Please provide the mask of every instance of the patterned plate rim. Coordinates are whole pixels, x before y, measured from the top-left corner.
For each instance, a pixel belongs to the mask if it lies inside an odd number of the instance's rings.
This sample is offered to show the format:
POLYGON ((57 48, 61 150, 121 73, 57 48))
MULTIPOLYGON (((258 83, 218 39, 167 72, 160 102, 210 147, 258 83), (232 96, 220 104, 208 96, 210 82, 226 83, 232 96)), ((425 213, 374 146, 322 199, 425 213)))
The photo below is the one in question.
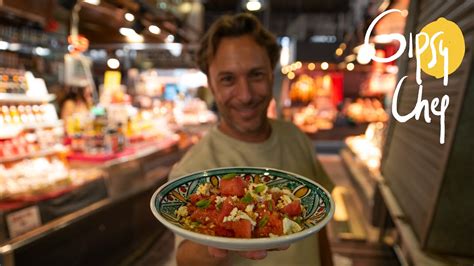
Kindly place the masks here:
POLYGON ((254 245, 276 242, 292 242, 310 235, 322 229, 333 217, 335 210, 334 202, 330 194, 326 189, 316 182, 300 175, 290 172, 273 168, 261 167, 223 167, 219 168, 215 168, 199 171, 176 178, 165 183, 156 190, 150 200, 150 208, 155 217, 164 225, 176 233, 186 238, 195 239, 200 239, 212 242, 216 245, 222 244, 229 245, 229 241, 237 245, 256 244, 254 245), (324 195, 326 206, 329 206, 329 213, 317 224, 300 232, 271 238, 233 238, 207 235, 191 231, 175 225, 162 216, 158 210, 163 192, 164 196, 177 186, 177 184, 181 185, 200 178, 208 176, 217 175, 216 172, 224 172, 229 173, 239 171, 243 173, 247 171, 264 172, 276 172, 285 175, 285 178, 300 180, 310 183, 322 191, 324 195))

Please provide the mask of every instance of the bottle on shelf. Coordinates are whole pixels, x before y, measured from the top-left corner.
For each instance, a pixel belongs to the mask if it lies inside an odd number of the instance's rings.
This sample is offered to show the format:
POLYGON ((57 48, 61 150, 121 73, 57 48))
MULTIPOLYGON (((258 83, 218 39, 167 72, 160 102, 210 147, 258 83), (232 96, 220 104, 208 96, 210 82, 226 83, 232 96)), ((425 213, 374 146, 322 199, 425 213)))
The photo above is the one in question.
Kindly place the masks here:
POLYGON ((18 107, 18 111, 20 116, 21 123, 26 124, 28 124, 29 120, 28 122, 28 117, 26 113, 25 108, 23 105, 19 105, 18 107))
POLYGON ((35 121, 38 123, 44 122, 43 119, 43 117, 41 113, 40 107, 38 105, 34 105, 33 104, 32 109, 35 119, 35 121))
POLYGON ((4 72, 2 72, 3 76, 2 74, 1 79, 2 87, 4 87, 6 93, 10 93, 9 78, 9 76, 4 72))
MULTIPOLYGON (((3 80, 9 77, 5 77, 4 79, 4 76, 6 76, 1 74, 4 72, 3 68, 0 68, 0 93, 7 93, 7 90, 8 86, 7 82, 6 82, 3 80)), ((0 58, 2 58, 2 56, 0 53, 0 58)))
POLYGON ((15 124, 20 124, 20 117, 18 112, 16 106, 12 105, 9 109, 10 109, 10 115, 12 119, 12 122, 15 124))
POLYGON ((3 116, 4 120, 6 124, 11 124, 12 122, 12 118, 10 114, 10 112, 8 106, 4 105, 3 107, 2 105, 2 111, 1 109, 3 116))
POLYGON ((123 126, 121 122, 120 121, 117 125, 117 149, 118 151, 122 151, 125 149, 126 143, 126 139, 125 135, 123 131, 123 126))
POLYGON ((27 117, 27 121, 30 123, 34 123, 36 122, 36 118, 33 112, 31 105, 26 105, 25 110, 25 112, 27 117))

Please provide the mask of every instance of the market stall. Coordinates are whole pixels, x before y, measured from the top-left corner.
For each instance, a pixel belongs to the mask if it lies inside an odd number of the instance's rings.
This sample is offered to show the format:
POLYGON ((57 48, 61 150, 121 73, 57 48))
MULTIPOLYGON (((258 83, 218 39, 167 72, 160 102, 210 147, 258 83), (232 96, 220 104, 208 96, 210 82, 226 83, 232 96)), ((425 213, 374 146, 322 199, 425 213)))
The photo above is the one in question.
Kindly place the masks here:
MULTIPOLYGON (((106 226, 113 235, 101 242, 102 248, 114 246, 118 237, 127 235, 132 231, 149 229, 154 232, 161 230, 149 213, 142 209, 147 203, 153 190, 165 181, 171 167, 200 135, 177 134, 169 128, 169 122, 161 113, 145 110, 139 110, 124 102, 111 104, 101 109, 97 106, 88 117, 74 116, 64 123, 58 119, 53 106, 46 103, 55 99, 53 95, 36 98, 23 94, 6 94, 2 95, 2 117, 6 124, 1 127, 2 141, 2 153, 0 169, 1 186, 0 195, 0 237, 3 261, 20 265, 32 259, 37 263, 41 253, 53 250, 62 250, 64 262, 79 256, 86 262, 94 257, 98 234, 106 226), (58 246, 51 239, 71 236, 71 232, 89 232, 90 236, 84 239, 88 246, 87 250, 81 249, 81 243, 72 242, 58 246), (110 216, 120 216, 127 207, 130 212, 143 211, 144 215, 137 219, 119 224, 110 223, 110 216), (37 113, 27 114, 25 104, 34 104, 37 113), (122 128, 112 130, 122 119, 129 123, 122 128), (92 220, 99 222, 98 227, 85 226, 92 220), (38 110, 50 113, 46 116, 38 110), (115 230, 124 230, 120 234, 115 230), (106 117, 106 109, 110 115, 106 117)), ((124 249, 140 243, 146 234, 127 240, 124 249)), ((46 258, 42 263, 51 265, 52 261, 46 258)))
MULTIPOLYGON (((117 72, 110 73, 96 95, 98 100, 88 112, 75 113, 64 120, 59 120, 56 94, 49 93, 45 82, 28 72, 11 68, 0 68, 0 249, 1 257, 0 264, 17 265, 36 263, 51 265, 59 261, 69 264, 77 263, 76 256, 81 258, 80 264, 100 263, 96 256, 99 248, 115 248, 119 242, 123 249, 129 249, 141 243, 148 235, 145 231, 156 234, 163 230, 146 209, 151 194, 159 185, 164 183, 172 165, 180 159, 184 152, 202 136, 209 125, 216 121, 216 116, 210 111, 204 101, 195 98, 196 91, 184 97, 174 94, 170 90, 156 91, 145 90, 154 82, 147 73, 142 73, 143 81, 134 88, 128 88, 117 79, 117 72), (113 223, 125 213, 140 212, 144 214, 120 223, 113 223), (82 238, 81 242, 57 243, 62 238, 82 238), (59 258, 52 256, 37 259, 52 250, 61 254, 59 258), (150 99, 146 105, 145 96, 150 99)), ((67 78, 81 86, 90 70, 86 68, 67 78)), ((183 84, 183 78, 191 82, 187 77, 176 77, 161 84, 170 88, 175 84, 183 84)), ((68 55, 66 59, 76 68, 84 68, 83 63, 68 55)), ((119 255, 103 257, 105 263, 124 258, 119 255)), ((159 72, 162 79, 167 80, 167 76, 159 72)))

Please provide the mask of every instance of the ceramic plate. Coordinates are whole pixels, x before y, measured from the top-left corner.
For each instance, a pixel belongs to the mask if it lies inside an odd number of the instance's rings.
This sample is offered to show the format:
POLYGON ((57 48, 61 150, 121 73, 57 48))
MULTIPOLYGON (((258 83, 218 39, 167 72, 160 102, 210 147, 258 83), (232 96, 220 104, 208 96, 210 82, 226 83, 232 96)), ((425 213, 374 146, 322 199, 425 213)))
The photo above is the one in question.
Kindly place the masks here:
POLYGON ((333 215, 335 208, 334 203, 329 193, 322 186, 307 178, 292 173, 274 169, 264 168, 260 168, 239 167, 237 168, 218 168, 195 173, 178 178, 166 183, 157 190, 151 198, 150 206, 153 213, 160 222, 175 233, 185 238, 198 243, 223 249, 234 250, 256 250, 276 248, 287 245, 318 232, 329 222, 333 215), (270 187, 289 188, 295 196, 299 198, 306 211, 303 220, 303 230, 299 232, 292 234, 269 238, 253 238, 249 239, 212 236, 191 231, 186 229, 179 223, 178 218, 175 212, 178 208, 187 204, 187 198, 196 191, 199 185, 206 183, 210 183, 217 188, 221 177, 229 173, 235 173, 249 178, 253 178, 257 175, 270 187))

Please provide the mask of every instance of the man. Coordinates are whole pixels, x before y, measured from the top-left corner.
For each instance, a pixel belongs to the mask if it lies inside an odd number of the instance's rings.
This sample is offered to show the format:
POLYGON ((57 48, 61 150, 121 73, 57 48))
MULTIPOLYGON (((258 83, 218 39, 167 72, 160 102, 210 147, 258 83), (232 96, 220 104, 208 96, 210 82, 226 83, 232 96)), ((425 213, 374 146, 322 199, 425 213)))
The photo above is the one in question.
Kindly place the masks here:
MULTIPOLYGON (((264 29, 256 18, 246 13, 234 16, 224 16, 215 22, 204 37, 198 55, 198 64, 202 71, 207 75, 209 86, 214 96, 219 112, 220 120, 217 126, 213 127, 203 139, 193 147, 173 169, 169 178, 174 178, 194 172, 217 167, 244 166, 270 167, 297 173, 315 180, 331 191, 332 185, 320 166, 315 164, 314 155, 311 144, 307 137, 291 123, 267 119, 267 108, 272 98, 273 70, 279 57, 279 48, 273 35, 264 29)), ((313 265, 327 265, 332 263, 325 231, 319 233, 320 245, 316 236, 311 236, 288 247, 283 247, 277 251, 234 252, 207 247, 176 236, 177 258, 178 265, 313 265)))

